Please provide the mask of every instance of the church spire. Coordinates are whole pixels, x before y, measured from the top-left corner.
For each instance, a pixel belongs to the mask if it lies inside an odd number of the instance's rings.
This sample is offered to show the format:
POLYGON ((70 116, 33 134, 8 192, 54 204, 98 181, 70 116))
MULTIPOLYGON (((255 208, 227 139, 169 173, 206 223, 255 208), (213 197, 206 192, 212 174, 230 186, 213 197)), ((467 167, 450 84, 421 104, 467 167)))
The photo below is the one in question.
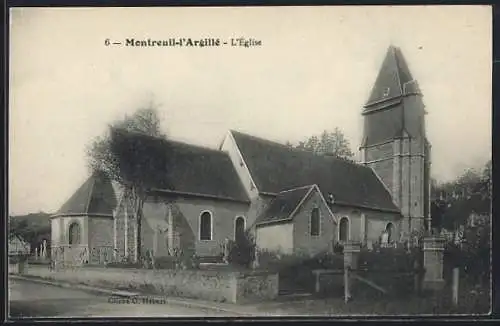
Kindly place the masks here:
MULTIPOLYGON (((390 45, 387 52, 368 100, 365 105, 365 109, 377 103, 403 96, 406 92, 405 89, 405 85, 413 81, 413 78, 400 49, 392 45, 390 45)), ((413 88, 418 87, 416 84, 413 88)))

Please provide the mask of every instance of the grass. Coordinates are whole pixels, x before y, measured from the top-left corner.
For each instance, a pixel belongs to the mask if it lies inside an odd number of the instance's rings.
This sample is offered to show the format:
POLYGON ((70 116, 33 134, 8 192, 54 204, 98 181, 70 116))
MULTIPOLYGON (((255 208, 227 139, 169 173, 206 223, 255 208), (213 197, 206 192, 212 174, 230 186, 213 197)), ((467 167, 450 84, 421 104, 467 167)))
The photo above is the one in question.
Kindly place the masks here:
POLYGON ((295 315, 410 315, 461 315, 488 314, 490 310, 490 294, 489 289, 478 289, 464 283, 459 293, 458 306, 454 306, 451 301, 451 290, 447 287, 439 292, 430 292, 418 295, 412 293, 400 294, 391 294, 385 295, 361 286, 353 287, 352 300, 345 304, 342 293, 328 294, 321 297, 316 295, 313 299, 289 301, 280 303, 277 308, 274 304, 262 309, 273 309, 280 308, 295 315))

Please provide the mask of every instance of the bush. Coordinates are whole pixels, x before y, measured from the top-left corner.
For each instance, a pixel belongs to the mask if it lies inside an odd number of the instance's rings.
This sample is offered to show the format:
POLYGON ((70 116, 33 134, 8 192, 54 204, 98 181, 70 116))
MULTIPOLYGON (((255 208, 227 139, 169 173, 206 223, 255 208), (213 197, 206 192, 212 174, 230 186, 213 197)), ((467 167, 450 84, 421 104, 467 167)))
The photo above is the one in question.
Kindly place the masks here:
POLYGON ((344 249, 343 245, 338 242, 336 242, 333 247, 333 252, 337 254, 343 254, 343 249, 344 249))
POLYGON ((410 271, 414 269, 416 264, 421 267, 422 265, 423 254, 420 248, 411 248, 410 250, 402 248, 380 248, 377 250, 371 250, 361 249, 359 257, 359 264, 360 268, 365 268, 369 270, 377 270, 381 271, 385 270, 398 271, 410 271))
POLYGON ((491 226, 488 219, 482 223, 474 227, 466 227, 462 241, 457 244, 452 242, 448 242, 445 247, 444 258, 445 272, 449 275, 454 267, 460 268, 463 272, 462 274, 471 282, 480 284, 489 283, 490 273, 490 247, 491 249, 490 238, 491 226))
POLYGON ((229 241, 229 246, 228 263, 236 265, 242 267, 250 267, 254 259, 255 255, 256 245, 253 236, 247 231, 245 234, 234 241, 229 241))

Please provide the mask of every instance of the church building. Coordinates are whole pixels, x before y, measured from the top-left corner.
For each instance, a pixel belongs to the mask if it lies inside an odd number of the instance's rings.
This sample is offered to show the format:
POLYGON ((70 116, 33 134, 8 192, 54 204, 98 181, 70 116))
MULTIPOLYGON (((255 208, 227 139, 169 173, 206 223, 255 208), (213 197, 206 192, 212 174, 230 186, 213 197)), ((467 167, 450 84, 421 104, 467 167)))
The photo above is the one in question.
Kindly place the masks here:
MULTIPOLYGON (((418 83, 412 76, 400 50, 391 46, 388 50, 368 100, 361 113, 364 120, 364 133, 360 148, 362 161, 357 163, 329 156, 319 155, 266 139, 232 130, 228 131, 219 148, 213 149, 141 135, 151 146, 150 155, 167 151, 169 159, 148 181, 148 197, 144 205, 141 232, 142 251, 149 251, 156 257, 175 255, 182 251, 205 257, 221 256, 225 239, 235 239, 246 231, 253 233, 258 249, 278 252, 315 254, 333 250, 334 244, 349 241, 358 241, 369 247, 380 241, 383 233, 387 242, 398 242, 406 240, 414 233, 427 228, 430 222, 430 145, 426 137, 424 119, 425 111, 418 83)), ((72 259, 83 263, 108 261, 128 257, 137 258, 138 228, 129 199, 118 184, 95 172, 52 218, 52 251, 67 253, 57 256, 65 260, 72 259)))

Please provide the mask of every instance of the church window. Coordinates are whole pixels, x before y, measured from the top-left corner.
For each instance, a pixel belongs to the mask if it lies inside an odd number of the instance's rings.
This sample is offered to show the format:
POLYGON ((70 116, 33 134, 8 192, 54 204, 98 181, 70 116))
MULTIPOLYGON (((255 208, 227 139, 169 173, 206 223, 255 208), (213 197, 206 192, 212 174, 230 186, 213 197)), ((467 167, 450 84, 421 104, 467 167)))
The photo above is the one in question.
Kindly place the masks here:
POLYGON ((393 239, 393 235, 394 227, 392 223, 388 223, 385 231, 387 235, 387 243, 391 243, 393 239))
POLYGON ((244 237, 245 229, 245 219, 241 216, 240 216, 236 218, 235 223, 235 240, 238 240, 243 238, 244 237))
POLYGON ((75 222, 73 222, 69 227, 69 244, 71 245, 76 244, 80 244, 81 238, 81 232, 79 223, 75 222))
POLYGON ((206 211, 200 215, 200 228, 199 230, 200 240, 212 240, 212 216, 210 212, 206 211))
POLYGON ((319 236, 320 234, 320 216, 319 209, 317 208, 313 208, 310 218, 310 235, 313 236, 319 236))
POLYGON ((339 227, 339 241, 343 242, 348 241, 349 237, 349 220, 345 217, 344 217, 340 220, 339 227))

